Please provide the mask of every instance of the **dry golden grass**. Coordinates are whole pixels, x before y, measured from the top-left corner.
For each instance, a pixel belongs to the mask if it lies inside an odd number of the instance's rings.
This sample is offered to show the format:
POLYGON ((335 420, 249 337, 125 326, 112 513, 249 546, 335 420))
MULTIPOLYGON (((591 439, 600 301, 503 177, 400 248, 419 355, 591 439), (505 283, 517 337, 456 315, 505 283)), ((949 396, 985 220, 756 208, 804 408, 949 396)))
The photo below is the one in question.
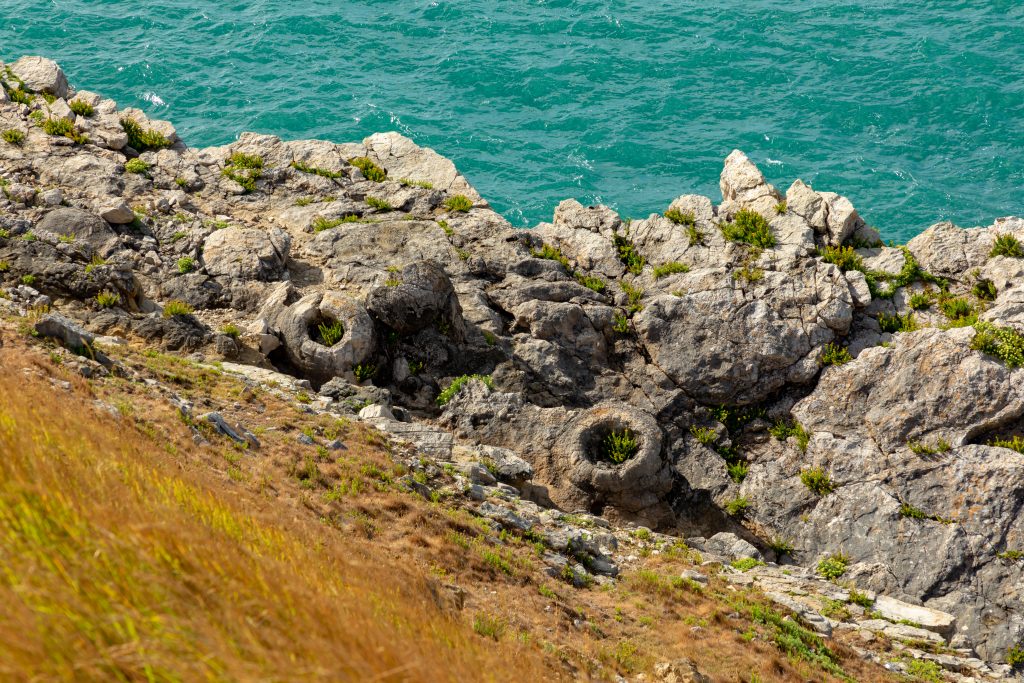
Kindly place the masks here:
POLYGON ((265 680, 454 681, 547 678, 541 659, 509 643, 485 641, 446 617, 434 601, 427 580, 379 553, 372 564, 349 551, 353 540, 279 515, 275 524, 246 515, 247 497, 237 489, 223 496, 214 482, 176 468, 166 455, 117 418, 89 406, 86 391, 60 392, 41 379, 27 378, 7 354, 0 364, 0 602, 0 680, 265 680))
MULTIPOLYGON (((394 481, 407 472, 400 453, 374 430, 356 422, 302 412, 302 405, 173 355, 128 349, 112 351, 126 365, 196 403, 198 412, 213 410, 258 432, 260 449, 242 450, 198 423, 210 443, 200 446, 161 390, 117 377, 86 381, 65 370, 63 351, 0 328, 0 606, 0 680, 219 680, 502 681, 607 680, 649 671, 656 662, 689 657, 714 681, 837 681, 816 664, 779 648, 776 630, 751 618, 765 598, 712 576, 710 585, 700 590, 672 579, 695 561, 686 548, 666 549, 627 568, 616 584, 580 590, 542 575, 536 540, 501 533, 467 511, 462 496, 430 502, 403 490, 394 481), (319 445, 339 437, 346 447, 337 452, 296 443, 300 434, 311 435, 319 445), (466 606, 460 610, 447 585, 463 588, 466 606), (70 393, 52 385, 49 376, 73 382, 70 393)), ((859 681, 894 680, 835 641, 829 644, 845 674, 859 681)), ((639 542, 635 552, 645 557, 653 545, 639 542)))

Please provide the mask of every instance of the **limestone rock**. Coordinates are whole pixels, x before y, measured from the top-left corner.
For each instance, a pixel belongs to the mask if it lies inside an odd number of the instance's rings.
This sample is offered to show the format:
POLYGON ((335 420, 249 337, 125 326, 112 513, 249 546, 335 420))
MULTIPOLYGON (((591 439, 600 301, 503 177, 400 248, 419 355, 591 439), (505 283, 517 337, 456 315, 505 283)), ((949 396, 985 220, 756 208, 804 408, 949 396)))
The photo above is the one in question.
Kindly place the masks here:
POLYGON ((282 230, 274 228, 269 231, 232 227, 213 232, 204 242, 203 257, 206 270, 211 276, 239 280, 275 280, 283 274, 291 242, 290 236, 282 230))
POLYGON ((10 65, 11 71, 30 89, 37 92, 43 92, 53 95, 58 98, 65 98, 68 93, 68 82, 61 68, 52 60, 36 56, 24 56, 10 65))

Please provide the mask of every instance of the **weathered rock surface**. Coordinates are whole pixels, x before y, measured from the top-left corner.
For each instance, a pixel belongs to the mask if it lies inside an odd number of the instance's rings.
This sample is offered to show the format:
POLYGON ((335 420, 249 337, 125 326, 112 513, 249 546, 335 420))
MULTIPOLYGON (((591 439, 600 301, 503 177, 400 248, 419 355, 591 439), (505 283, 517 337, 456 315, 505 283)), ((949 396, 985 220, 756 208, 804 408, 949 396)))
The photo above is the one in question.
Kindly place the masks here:
MULTIPOLYGON (((504 528, 532 529, 563 510, 592 521, 596 530, 559 534, 546 568, 576 581, 588 572, 609 581, 619 572, 603 524, 638 524, 680 536, 698 537, 710 557, 784 559, 819 597, 848 590, 812 576, 820 560, 845 554, 843 580, 874 593, 884 625, 858 614, 861 631, 893 638, 936 638, 995 662, 1024 637, 1024 611, 1020 604, 1024 543, 1024 455, 1011 448, 1024 433, 1024 371, 1014 362, 1012 332, 1005 353, 977 350, 975 319, 1024 332, 1024 257, 991 254, 998 236, 1024 241, 1024 220, 1009 218, 968 230, 940 222, 901 248, 882 247, 847 198, 795 181, 783 197, 741 151, 730 154, 720 178, 722 201, 682 194, 661 214, 628 223, 609 208, 566 200, 534 231, 515 230, 489 206, 449 160, 393 132, 341 145, 246 133, 230 146, 197 150, 180 141, 173 126, 87 91, 72 92, 55 63, 26 57, 10 67, 26 86, 57 99, 33 96, 28 106, 0 96, 0 128, 24 132, 22 144, 0 143, 0 288, 6 306, 24 316, 52 305, 62 318, 41 318, 36 330, 70 347, 101 333, 228 358, 223 368, 276 391, 318 391, 303 409, 361 418, 431 459, 457 467, 470 499, 489 505, 485 516, 504 528), (744 208, 763 215, 774 244, 755 248, 723 230, 744 208), (92 104, 94 116, 73 118, 78 141, 42 132, 37 117, 69 117, 68 97, 92 104), (129 151, 123 116, 167 138, 167 146, 129 151), (845 273, 823 249, 852 243, 862 264, 845 273), (606 457, 605 440, 612 434, 632 438, 637 448, 620 462, 606 457), (260 161, 240 180, 231 155, 241 152, 260 161), (130 174, 124 166, 137 152, 148 170, 130 174), (172 300, 196 310, 172 315, 172 300)), ((734 582, 757 582, 789 602, 803 600, 772 566, 730 576, 734 582)), ((823 634, 849 626, 822 614, 823 602, 811 600, 795 610, 823 634)), ((703 680, 679 662, 666 664, 663 680, 703 680)), ((975 670, 997 677, 999 669, 980 663, 975 670)))

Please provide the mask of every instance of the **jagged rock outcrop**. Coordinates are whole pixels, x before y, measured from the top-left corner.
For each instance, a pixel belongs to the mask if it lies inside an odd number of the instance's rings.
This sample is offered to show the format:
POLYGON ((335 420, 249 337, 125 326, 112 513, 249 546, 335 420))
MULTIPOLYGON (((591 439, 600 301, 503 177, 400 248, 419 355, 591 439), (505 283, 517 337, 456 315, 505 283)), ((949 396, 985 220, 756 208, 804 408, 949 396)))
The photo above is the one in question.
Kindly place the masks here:
MULTIPOLYGON (((484 499, 487 485, 522 501, 517 521, 538 506, 554 506, 709 539, 709 552, 796 561, 810 569, 835 553, 849 556, 843 580, 957 617, 942 636, 995 662, 1024 636, 1024 612, 1019 603, 1024 546, 1022 457, 1014 437, 1024 437, 1024 372, 1017 339, 1024 330, 1024 220, 1003 219, 981 229, 935 224, 903 248, 883 247, 846 198, 795 181, 783 197, 741 151, 728 156, 720 181, 723 201, 682 194, 662 213, 628 223, 609 208, 566 200, 533 231, 516 230, 490 207, 450 161, 396 133, 377 134, 355 144, 288 140, 248 133, 223 148, 191 149, 170 124, 68 85, 59 67, 45 59, 23 58, 2 73, 0 165, 0 304, 23 314, 50 304, 89 334, 121 334, 169 349, 228 356, 262 373, 283 371, 321 391, 308 409, 354 413, 437 460, 465 452, 492 463, 500 481, 487 483, 476 467, 467 494, 484 499), (611 433, 624 439, 621 461, 601 455, 611 433), (72 130, 48 135, 39 122, 67 120, 72 130), (984 344, 978 319, 1005 329, 984 344), (73 114, 69 102, 90 104, 92 114, 73 114)), ((589 561, 612 577, 599 543, 590 539, 589 561)))

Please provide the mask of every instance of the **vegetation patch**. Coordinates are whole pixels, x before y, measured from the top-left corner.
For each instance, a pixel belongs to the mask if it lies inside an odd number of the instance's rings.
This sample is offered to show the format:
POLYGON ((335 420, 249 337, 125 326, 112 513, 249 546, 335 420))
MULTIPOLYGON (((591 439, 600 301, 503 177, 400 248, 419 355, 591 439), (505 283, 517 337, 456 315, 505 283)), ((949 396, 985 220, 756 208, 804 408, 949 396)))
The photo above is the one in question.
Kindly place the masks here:
POLYGON ((822 366, 840 366, 850 362, 854 359, 848 349, 833 343, 830 343, 825 346, 821 360, 822 366))
POLYGON ((645 259, 641 256, 628 236, 628 235, 616 233, 613 238, 614 246, 615 246, 620 260, 629 272, 635 275, 640 275, 645 264, 645 259))
POLYGON ((885 333, 912 332, 921 329, 912 312, 902 315, 896 313, 890 315, 883 313, 879 315, 877 320, 881 331, 885 333))
POLYGON ((599 447, 599 459, 617 464, 622 464, 636 455, 640 446, 637 436, 632 430, 626 428, 620 431, 611 430, 602 437, 599 447))
POLYGON ((192 307, 186 303, 179 300, 171 300, 164 306, 163 315, 166 318, 170 318, 180 316, 190 315, 193 311, 192 307))
POLYGON ((798 421, 779 420, 769 428, 770 434, 779 441, 785 441, 790 437, 796 437, 798 446, 801 451, 805 451, 809 443, 810 435, 798 421))
POLYGON ((180 274, 184 274, 191 273, 197 269, 197 264, 194 258, 186 256, 178 259, 176 266, 180 274))
POLYGON ((974 325, 977 321, 977 312, 970 302, 962 298, 947 298, 939 301, 939 308, 949 320, 948 327, 964 327, 974 325))
POLYGON ((835 490, 836 486, 830 476, 821 467, 816 467, 803 470, 800 473, 801 482, 813 493, 819 496, 823 496, 827 495, 835 490))
POLYGON ((73 122, 63 118, 45 118, 40 125, 43 131, 49 135, 68 138, 79 144, 84 144, 89 141, 85 135, 78 133, 73 122))
POLYGON ((660 279, 672 274, 682 273, 686 273, 690 271, 690 267, 686 264, 679 262, 670 262, 654 267, 653 272, 654 279, 660 279))
POLYGON ((988 322, 979 322, 974 325, 976 332, 971 344, 971 348, 999 359, 1010 369, 1024 366, 1024 335, 1011 327, 1000 327, 988 322))
POLYGON ((908 446, 913 453, 924 456, 930 456, 945 453, 951 450, 952 446, 945 440, 940 438, 933 446, 920 441, 908 441, 908 446))
POLYGON ((736 215, 732 223, 725 223, 720 226, 726 239, 735 242, 745 243, 763 249, 775 247, 776 240, 767 220, 758 212, 747 209, 741 209, 736 215))
POLYGON ((997 236, 992 249, 990 253, 990 257, 1003 256, 1014 258, 1024 258, 1024 247, 1013 234, 1005 233, 997 236))
POLYGON ((26 137, 25 133, 23 131, 16 129, 5 129, 0 135, 1 138, 6 142, 13 145, 22 145, 26 137))
POLYGON ((729 564, 734 568, 744 572, 748 571, 759 566, 764 566, 765 563, 752 557, 745 557, 733 561, 729 564))
POLYGON ((115 292, 104 291, 97 294, 96 297, 97 304, 102 308, 112 308, 121 305, 121 298, 119 294, 115 292))
POLYGON ((993 447, 1006 448, 1024 454, 1024 438, 1018 435, 1015 435, 1011 438, 997 438, 992 440, 987 444, 993 447))
POLYGON ((147 174, 150 168, 149 164, 139 158, 129 159, 125 164, 125 168, 126 172, 134 174, 147 174))
POLYGON ((725 511, 731 516, 738 517, 743 517, 746 513, 750 506, 749 499, 739 496, 729 501, 728 501, 724 507, 725 511))
POLYGON ((382 211, 391 211, 395 208, 390 203, 383 199, 371 196, 367 196, 364 201, 372 208, 382 211))
POLYGON ((137 151, 141 152, 151 150, 155 150, 171 146, 171 142, 168 138, 158 131, 154 129, 143 129, 141 125, 136 120, 129 117, 124 117, 120 121, 122 127, 128 137, 128 145, 137 151))
POLYGON ((290 165, 292 168, 303 173, 315 175, 331 179, 336 179, 345 177, 345 173, 340 171, 332 171, 323 168, 311 166, 302 162, 294 161, 290 165))
POLYGON ((974 284, 972 288, 972 294, 980 300, 985 301, 994 301, 998 294, 998 290, 992 280, 984 278, 979 278, 974 284))
POLYGON ((494 390, 494 384, 491 377, 477 374, 472 375, 463 375, 453 380, 450 385, 439 394, 436 401, 439 406, 444 406, 448 403, 463 389, 466 384, 472 380, 477 380, 483 383, 490 389, 494 390))
POLYGON ((94 107, 89 103, 82 100, 73 100, 68 103, 70 110, 77 115, 87 118, 92 117, 95 113, 94 107))
POLYGON ((473 207, 473 202, 467 197, 464 195, 458 194, 448 198, 444 201, 443 205, 448 211, 453 213, 458 212, 469 212, 473 207))
POLYGON ((819 562, 817 566, 817 573, 827 580, 834 581, 846 573, 850 560, 848 556, 842 553, 837 553, 829 556, 819 562))
POLYGON ((669 209, 663 213, 665 218, 669 219, 672 223, 686 227, 694 226, 696 222, 694 214, 691 212, 682 212, 677 209, 669 209))
POLYGON ((341 321, 333 320, 319 320, 313 327, 310 335, 313 341, 326 347, 332 347, 338 343, 343 338, 345 331, 344 325, 341 321))
POLYGON ((349 163, 359 169, 362 174, 367 180, 375 182, 382 182, 387 179, 387 172, 367 157, 356 157, 349 161, 349 163))
POLYGON ((228 159, 227 166, 222 170, 222 175, 239 184, 247 193, 256 191, 256 180, 261 177, 264 164, 262 157, 235 151, 228 159))

